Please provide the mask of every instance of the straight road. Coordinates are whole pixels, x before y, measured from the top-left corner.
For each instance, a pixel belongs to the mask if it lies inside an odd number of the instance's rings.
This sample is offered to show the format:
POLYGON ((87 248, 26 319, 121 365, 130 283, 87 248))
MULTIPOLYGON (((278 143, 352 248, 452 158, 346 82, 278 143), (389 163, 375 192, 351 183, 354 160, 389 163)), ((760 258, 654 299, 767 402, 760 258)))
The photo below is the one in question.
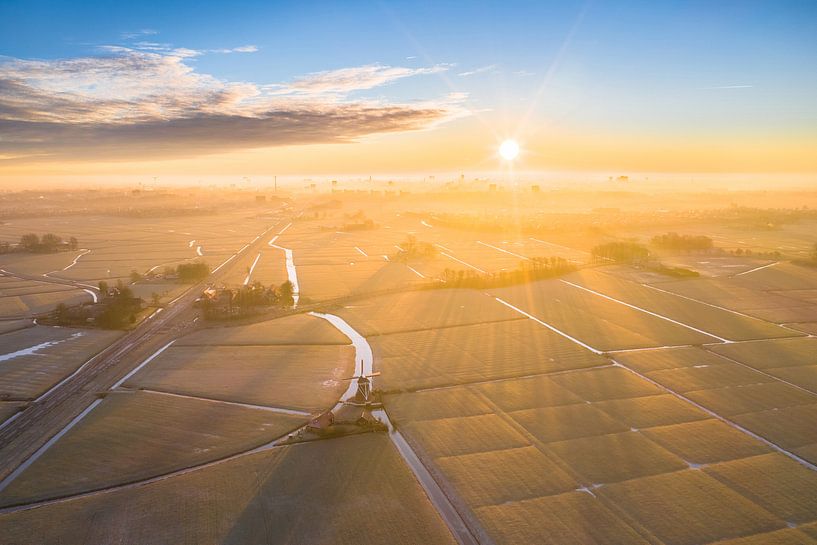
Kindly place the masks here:
MULTIPOLYGON (((0 480, 4 479, 97 399, 99 392, 105 392, 114 384, 148 356, 175 338, 195 327, 196 312, 191 305, 206 286, 219 280, 245 255, 259 250, 265 242, 265 237, 276 225, 262 232, 219 267, 205 280, 190 287, 161 312, 155 313, 89 360, 75 372, 45 394, 31 403, 0 431, 0 480)), ((30 277, 40 281, 48 281, 47 277, 30 277)), ((28 275, 13 275, 23 278, 28 275)))

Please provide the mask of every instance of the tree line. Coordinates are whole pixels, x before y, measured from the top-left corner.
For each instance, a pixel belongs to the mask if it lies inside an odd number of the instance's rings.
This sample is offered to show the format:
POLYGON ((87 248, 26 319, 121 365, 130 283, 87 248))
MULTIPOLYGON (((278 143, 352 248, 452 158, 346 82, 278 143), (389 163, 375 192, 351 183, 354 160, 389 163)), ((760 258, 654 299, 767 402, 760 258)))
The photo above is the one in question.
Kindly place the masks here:
POLYGON ((47 233, 40 236, 35 233, 28 233, 21 236, 19 244, 13 245, 7 241, 0 242, 0 254, 10 253, 17 251, 39 253, 53 253, 62 250, 78 250, 78 242, 77 238, 72 236, 66 241, 61 237, 52 233, 47 233))
POLYGON ((442 278, 443 282, 436 285, 436 287, 445 288, 459 287, 479 289, 515 285, 555 277, 573 272, 578 269, 574 264, 561 257, 537 257, 521 262, 516 269, 489 273, 482 273, 472 270, 460 270, 444 269, 442 278))

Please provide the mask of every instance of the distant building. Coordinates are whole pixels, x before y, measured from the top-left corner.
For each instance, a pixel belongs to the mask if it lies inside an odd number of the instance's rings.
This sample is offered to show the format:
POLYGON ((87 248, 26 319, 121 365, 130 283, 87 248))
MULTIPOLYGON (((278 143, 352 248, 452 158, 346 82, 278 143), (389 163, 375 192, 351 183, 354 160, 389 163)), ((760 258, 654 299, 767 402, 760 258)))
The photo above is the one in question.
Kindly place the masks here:
POLYGON ((540 191, 540 186, 538 185, 532 185, 531 187, 531 191, 535 193, 539 193, 540 191))

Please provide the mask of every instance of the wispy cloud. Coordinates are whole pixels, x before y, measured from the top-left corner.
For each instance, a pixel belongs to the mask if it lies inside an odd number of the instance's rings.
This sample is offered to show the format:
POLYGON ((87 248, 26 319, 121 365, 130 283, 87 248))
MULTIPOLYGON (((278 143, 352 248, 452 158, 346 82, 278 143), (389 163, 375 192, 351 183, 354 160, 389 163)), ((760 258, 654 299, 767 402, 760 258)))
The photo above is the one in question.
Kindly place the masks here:
MULTIPOLYGON (((275 145, 350 141, 368 134, 424 129, 466 113, 462 105, 465 97, 453 95, 413 104, 349 97, 351 93, 380 87, 402 79, 447 71, 447 64, 414 69, 375 64, 308 74, 288 82, 268 84, 225 81, 195 70, 188 60, 205 52, 145 41, 141 47, 105 46, 101 55, 58 60, 0 59, 0 155, 5 157, 33 155, 56 158, 75 157, 115 158, 154 155, 178 156, 275 145)), ((253 52, 256 46, 244 46, 219 52, 253 52)))
POLYGON ((141 30, 121 32, 120 36, 122 40, 130 40, 141 37, 145 36, 149 36, 158 34, 158 31, 151 29, 139 29, 141 30))
POLYGON ((495 63, 490 65, 484 66, 468 71, 461 72, 456 75, 463 77, 467 77, 496 70, 497 66, 495 63))
POLYGON ((362 66, 346 68, 309 74, 283 86, 286 92, 347 94, 353 91, 365 90, 389 84, 398 80, 415 76, 441 73, 448 70, 448 65, 442 64, 424 68, 417 68, 395 67, 378 64, 371 64, 362 66))
POLYGON ((740 89, 753 88, 753 85, 743 84, 735 84, 731 85, 725 85, 715 86, 703 87, 699 89, 706 90, 710 90, 733 89, 740 89))
POLYGON ((251 53, 258 52, 259 48, 255 45, 246 45, 238 47, 225 49, 214 49, 206 50, 206 52, 227 54, 234 53, 251 53))
POLYGON ((519 71, 514 71, 512 74, 516 76, 524 77, 528 77, 536 75, 536 73, 531 71, 525 70, 517 70, 519 71))

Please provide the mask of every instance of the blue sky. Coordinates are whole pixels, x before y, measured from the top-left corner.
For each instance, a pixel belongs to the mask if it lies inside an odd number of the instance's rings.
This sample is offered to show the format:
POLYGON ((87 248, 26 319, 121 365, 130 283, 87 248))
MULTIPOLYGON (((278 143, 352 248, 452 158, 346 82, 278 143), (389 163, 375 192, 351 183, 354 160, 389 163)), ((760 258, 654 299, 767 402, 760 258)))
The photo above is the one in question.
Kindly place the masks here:
POLYGON ((374 65, 420 70, 376 85, 345 88, 342 101, 373 100, 392 104, 449 104, 451 92, 468 97, 459 99, 470 115, 487 119, 502 133, 513 133, 531 125, 568 127, 572 131, 609 131, 620 129, 647 137, 673 132, 687 135, 754 133, 816 136, 817 116, 817 2, 700 1, 488 2, 49 2, 1 0, 0 9, 0 54, 6 59, 51 61, 123 54, 102 48, 107 45, 144 51, 143 43, 198 51, 180 62, 196 72, 223 82, 267 85, 289 83, 308 74, 374 65), (254 52, 221 54, 215 51, 253 45, 254 52), (430 75, 421 70, 441 67, 430 75))

